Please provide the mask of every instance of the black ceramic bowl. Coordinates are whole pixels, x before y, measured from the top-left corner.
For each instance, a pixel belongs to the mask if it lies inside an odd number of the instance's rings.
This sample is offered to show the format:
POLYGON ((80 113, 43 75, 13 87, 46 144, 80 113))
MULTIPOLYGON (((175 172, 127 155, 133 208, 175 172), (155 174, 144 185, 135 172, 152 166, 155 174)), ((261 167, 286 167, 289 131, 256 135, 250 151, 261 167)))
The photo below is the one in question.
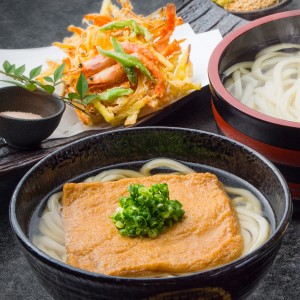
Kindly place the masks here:
POLYGON ((11 146, 22 149, 36 147, 44 140, 51 135, 58 125, 65 109, 65 103, 55 96, 47 94, 42 91, 30 92, 20 87, 12 86, 8 87, 0 88, 0 137, 4 138, 7 143, 11 146), (1 114, 8 111, 11 112, 21 112, 39 115, 43 118, 36 119, 12 117, 1 114))
POLYGON ((10 218, 12 227, 28 260, 42 284, 55 299, 194 299, 238 299, 250 293, 266 273, 274 260, 291 217, 291 201, 289 192, 285 181, 277 169, 265 158, 248 147, 221 136, 200 131, 194 130, 159 127, 146 127, 142 128, 127 129, 106 133, 98 134, 75 142, 53 153, 34 166, 23 178, 18 185, 13 195, 10 207, 10 218), (97 173, 102 169, 107 167, 125 164, 127 168, 157 157, 167 157, 187 163, 197 163, 229 172, 247 181, 263 194, 269 202, 274 214, 271 221, 273 229, 270 239, 260 248, 248 255, 227 265, 210 270, 189 275, 167 278, 137 279, 108 276, 89 272, 69 266, 50 257, 35 247, 28 238, 29 225, 34 211, 56 188, 61 189, 64 182, 75 180, 81 180, 85 177, 78 178, 79 174, 86 176, 97 173))
POLYGON ((296 122, 287 121, 269 116, 258 112, 246 106, 232 96, 223 85, 221 74, 230 66, 240 61, 253 60, 255 54, 261 49, 272 44, 285 42, 298 43, 300 34, 300 10, 271 15, 249 23, 226 36, 213 52, 209 62, 208 72, 212 94, 212 106, 215 119, 219 127, 224 134, 253 148, 261 153, 275 163, 287 180, 292 193, 293 199, 300 200, 300 123, 296 122))
POLYGON ((248 20, 252 20, 260 18, 277 12, 291 2, 293 0, 279 0, 278 3, 269 7, 261 9, 250 11, 228 11, 231 13, 244 19, 248 20))

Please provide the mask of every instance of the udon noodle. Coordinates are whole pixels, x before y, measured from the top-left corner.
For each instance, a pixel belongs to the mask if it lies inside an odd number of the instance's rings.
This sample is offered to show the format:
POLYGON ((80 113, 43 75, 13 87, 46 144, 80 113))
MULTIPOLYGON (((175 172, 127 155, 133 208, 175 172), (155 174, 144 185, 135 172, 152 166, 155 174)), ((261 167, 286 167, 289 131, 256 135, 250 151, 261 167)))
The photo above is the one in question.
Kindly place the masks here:
POLYGON ((257 53, 254 61, 247 61, 238 63, 230 67, 223 73, 226 78, 225 86, 230 93, 240 102, 253 109, 270 116, 290 121, 300 122, 300 45, 284 43, 268 47, 257 53))
MULTIPOLYGON (((244 241, 244 246, 243 255, 252 252, 264 243, 269 238, 270 228, 268 221, 263 217, 263 213, 260 201, 250 192, 244 189, 224 186, 224 190, 231 196, 232 204, 236 211, 240 223, 241 231, 244 241)), ((59 261, 66 262, 66 251, 63 225, 62 221, 60 200, 62 196, 62 191, 54 194, 48 199, 46 207, 40 219, 39 228, 40 234, 33 237, 33 242, 38 248, 59 261)), ((87 178, 84 182, 114 181, 124 178, 135 178, 145 176, 152 176, 151 171, 158 168, 166 168, 173 171, 177 174, 184 174, 195 173, 194 170, 176 161, 170 159, 160 158, 148 162, 143 165, 139 171, 135 171, 126 169, 114 169, 103 171, 95 176, 87 178)))

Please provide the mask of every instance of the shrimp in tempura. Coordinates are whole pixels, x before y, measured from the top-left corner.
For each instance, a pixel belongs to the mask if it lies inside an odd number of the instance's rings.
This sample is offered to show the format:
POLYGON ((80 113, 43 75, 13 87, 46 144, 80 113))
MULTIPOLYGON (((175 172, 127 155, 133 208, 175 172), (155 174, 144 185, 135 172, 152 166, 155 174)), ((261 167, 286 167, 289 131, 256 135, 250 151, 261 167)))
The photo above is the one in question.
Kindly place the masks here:
MULTIPOLYGON (((96 97, 88 105, 73 103, 78 107, 85 110, 87 114, 77 109, 77 114, 83 123, 87 125, 92 125, 103 122, 107 122, 114 126, 122 124, 127 125, 132 125, 136 123, 138 118, 160 109, 181 98, 191 91, 200 89, 200 84, 191 82, 191 64, 189 56, 190 48, 182 49, 181 44, 183 40, 170 40, 175 28, 183 23, 182 19, 176 15, 176 8, 174 4, 169 4, 148 16, 137 15, 133 12, 131 3, 127 0, 119 0, 120 7, 114 4, 109 0, 104 0, 100 13, 89 14, 84 17, 85 28, 77 27, 72 25, 67 28, 73 35, 65 38, 62 43, 57 42, 53 43, 67 54, 64 60, 65 67, 62 79, 67 94, 76 92, 76 84, 80 75, 83 74, 88 85, 88 94, 95 95, 108 91, 113 88, 129 89, 130 93, 105 100, 96 97)), ((46 75, 51 75, 59 64, 50 62, 46 75)))

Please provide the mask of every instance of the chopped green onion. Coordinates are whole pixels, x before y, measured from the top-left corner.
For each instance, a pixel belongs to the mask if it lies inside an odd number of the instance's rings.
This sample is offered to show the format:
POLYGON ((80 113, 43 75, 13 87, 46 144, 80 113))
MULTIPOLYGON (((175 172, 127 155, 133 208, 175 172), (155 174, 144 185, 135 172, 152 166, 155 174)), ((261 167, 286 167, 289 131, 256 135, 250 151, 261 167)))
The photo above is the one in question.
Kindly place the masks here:
POLYGON ((128 189, 130 195, 126 197, 121 197, 119 200, 119 206, 112 217, 113 222, 121 235, 132 237, 144 237, 155 238, 163 231, 167 228, 173 226, 175 222, 180 221, 185 213, 180 202, 176 200, 170 200, 168 186, 166 183, 157 183, 148 188, 140 184, 130 185, 128 189))

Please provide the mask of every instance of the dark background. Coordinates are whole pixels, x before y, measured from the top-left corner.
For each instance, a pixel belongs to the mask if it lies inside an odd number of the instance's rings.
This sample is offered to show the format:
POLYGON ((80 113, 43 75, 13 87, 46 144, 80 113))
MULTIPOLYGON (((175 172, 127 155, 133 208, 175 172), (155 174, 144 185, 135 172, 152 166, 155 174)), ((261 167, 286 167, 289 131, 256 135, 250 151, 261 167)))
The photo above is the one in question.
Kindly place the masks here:
MULTIPOLYGON (((4 0, 0 0, 0 49, 19 48, 29 48, 50 46, 53 41, 61 41, 64 37, 70 35, 66 29, 68 25, 73 24, 80 27, 83 15, 87 13, 94 13, 100 10, 102 0, 4 0)), ((152 12, 168 2, 174 3, 179 7, 186 5, 193 1, 187 0, 131 0, 132 3, 137 13, 147 14, 152 12)), ((213 24, 218 18, 223 17, 221 10, 215 10, 214 18, 209 18, 203 23, 201 27, 196 26, 197 20, 197 12, 193 11, 193 6, 188 11, 190 16, 184 21, 191 23, 197 32, 202 32, 207 30, 207 25, 213 24)), ((294 0, 282 10, 300 9, 300 0, 294 0)), ((226 20, 220 20, 219 24, 222 34, 228 32, 222 32, 222 28, 227 26, 225 23, 234 23, 232 19, 227 18, 226 20)), ((210 0, 194 0, 194 2, 202 2, 204 7, 206 2, 210 2, 210 0)))

